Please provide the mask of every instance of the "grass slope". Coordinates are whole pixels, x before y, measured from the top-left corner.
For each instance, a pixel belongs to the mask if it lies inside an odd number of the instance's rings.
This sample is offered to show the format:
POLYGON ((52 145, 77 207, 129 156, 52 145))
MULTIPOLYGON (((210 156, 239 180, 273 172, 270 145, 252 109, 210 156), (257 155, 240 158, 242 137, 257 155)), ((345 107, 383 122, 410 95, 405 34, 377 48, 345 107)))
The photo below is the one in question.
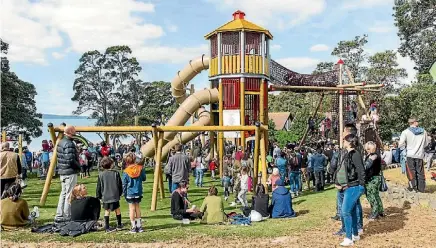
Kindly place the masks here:
MULTIPOLYGON (((330 188, 324 192, 316 194, 309 192, 293 200, 294 210, 298 212, 298 217, 291 219, 270 219, 247 227, 228 225, 201 225, 197 222, 193 222, 189 225, 183 225, 178 221, 173 220, 170 215, 170 201, 168 192, 166 187, 166 198, 158 201, 158 207, 156 212, 150 212, 152 185, 152 171, 147 171, 148 181, 144 182, 144 196, 141 206, 145 232, 138 234, 128 234, 127 230, 108 234, 101 232, 91 233, 74 238, 74 242, 152 242, 166 241, 196 236, 221 237, 243 237, 248 238, 275 237, 286 236, 306 231, 328 225, 329 218, 335 211, 336 190, 330 188)), ((58 234, 35 234, 26 229, 14 232, 2 232, 2 240, 7 240, 15 242, 49 242, 53 241, 68 242, 73 240, 69 237, 62 237, 58 234)), ((39 210, 41 215, 37 224, 51 223, 55 215, 60 189, 60 183, 58 177, 53 181, 46 205, 39 210)), ((30 206, 38 205, 44 182, 36 179, 30 179, 22 197, 27 200, 30 206)), ((191 184, 189 192, 189 200, 199 207, 207 193, 207 188, 197 188, 191 184)), ((85 179, 79 179, 79 183, 86 184, 89 195, 95 195, 96 181, 96 173, 93 173, 91 178, 85 179)), ((120 203, 124 224, 129 228, 128 209, 127 204, 123 198, 120 203)), ((219 186, 219 194, 222 195, 222 189, 218 181, 212 182, 206 173, 205 179, 207 187, 213 184, 219 186)), ((225 202, 225 212, 239 211, 239 209, 231 207, 225 202)), ((111 224, 115 226, 115 216, 114 213, 111 217, 111 224)), ((100 219, 104 217, 102 211, 100 219)), ((252 199, 250 194, 247 199, 252 199)))

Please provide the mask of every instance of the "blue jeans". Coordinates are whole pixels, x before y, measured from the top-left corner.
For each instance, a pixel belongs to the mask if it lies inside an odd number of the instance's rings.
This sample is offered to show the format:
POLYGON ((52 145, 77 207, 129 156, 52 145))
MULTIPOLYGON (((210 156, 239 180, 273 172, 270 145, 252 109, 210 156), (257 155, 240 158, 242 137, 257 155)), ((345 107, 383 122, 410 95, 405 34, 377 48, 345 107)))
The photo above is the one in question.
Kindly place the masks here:
POLYGON ((360 201, 360 197, 365 191, 363 186, 360 185, 356 186, 350 187, 344 190, 344 196, 341 211, 341 217, 345 230, 346 238, 352 239, 352 235, 358 236, 358 221, 359 219, 358 214, 359 204, 361 209, 360 201))
POLYGON ((178 188, 179 184, 178 182, 172 182, 171 185, 171 194, 173 192, 178 188))
POLYGON ((172 187, 172 178, 170 174, 168 177, 167 175, 168 185, 169 193, 171 194, 173 190, 172 187))
MULTIPOLYGON (((341 211, 342 211, 342 207, 344 196, 344 191, 338 191, 337 194, 337 215, 341 217, 342 226, 341 227, 341 231, 344 232, 345 232, 345 226, 341 216, 342 216, 341 211)), ((357 204, 357 211, 358 221, 357 226, 358 230, 363 228, 363 213, 361 203, 359 198, 359 200, 357 204)))
POLYGON ((301 172, 297 171, 293 172, 290 172, 289 176, 290 184, 290 188, 292 192, 296 192, 299 191, 300 187, 300 178, 301 172))
POLYGON ((406 157, 402 155, 400 155, 400 161, 402 174, 405 174, 406 172, 406 157))
POLYGON ((198 186, 202 187, 203 185, 203 179, 204 173, 203 169, 196 169, 196 173, 195 184, 198 186))

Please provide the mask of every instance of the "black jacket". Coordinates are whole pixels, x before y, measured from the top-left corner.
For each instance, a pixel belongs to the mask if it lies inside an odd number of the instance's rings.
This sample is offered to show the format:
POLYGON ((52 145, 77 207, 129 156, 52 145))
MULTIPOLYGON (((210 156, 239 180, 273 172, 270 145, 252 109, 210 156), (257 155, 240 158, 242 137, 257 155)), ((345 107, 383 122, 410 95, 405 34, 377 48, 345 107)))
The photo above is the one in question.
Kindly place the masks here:
POLYGON ((175 191, 172 193, 171 200, 171 213, 173 217, 173 218, 177 219, 186 214, 186 207, 184 199, 177 191, 175 191))
POLYGON ((80 164, 78 158, 78 153, 75 145, 72 140, 67 137, 64 137, 59 143, 57 146, 57 159, 58 171, 59 175, 66 175, 77 174, 80 170, 80 164))
POLYGON ((368 182, 373 176, 377 176, 380 175, 381 167, 381 157, 377 153, 373 153, 366 156, 365 161, 365 181, 368 182), (374 158, 374 159, 372 158, 373 156, 374 158))
POLYGON ((101 207, 100 202, 97 198, 91 197, 86 197, 82 199, 73 200, 71 203, 71 220, 74 221, 87 221, 98 220, 100 216, 100 211, 101 207))
POLYGON ((349 152, 345 151, 341 152, 338 160, 338 165, 335 171, 334 177, 336 183, 337 174, 342 166, 346 166, 347 176, 347 187, 351 187, 359 185, 365 186, 365 170, 361 154, 357 150, 353 150, 349 152))
POLYGON ((123 191, 121 178, 119 173, 114 170, 105 170, 99 174, 97 184, 96 193, 96 197, 104 203, 113 203, 119 201, 123 191))
POLYGON ((269 195, 267 194, 262 194, 264 195, 257 196, 253 196, 252 199, 252 210, 254 210, 261 214, 263 218, 264 217, 268 217, 270 216, 269 209, 269 195))

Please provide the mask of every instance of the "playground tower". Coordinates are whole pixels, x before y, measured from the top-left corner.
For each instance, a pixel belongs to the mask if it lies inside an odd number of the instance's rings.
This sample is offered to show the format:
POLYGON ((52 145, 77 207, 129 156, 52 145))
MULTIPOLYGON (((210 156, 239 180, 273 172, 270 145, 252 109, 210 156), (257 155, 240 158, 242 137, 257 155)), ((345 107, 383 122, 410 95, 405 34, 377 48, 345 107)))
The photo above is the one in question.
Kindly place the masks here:
MULTIPOLYGON (((233 13, 233 19, 227 23, 207 34, 205 38, 210 41, 210 50, 209 79, 211 83, 211 88, 218 88, 219 94, 219 103, 211 105, 212 119, 211 125, 217 125, 222 126, 231 124, 244 126, 249 125, 254 125, 258 120, 261 124, 268 125, 267 105, 268 99, 267 89, 269 78, 270 51, 269 46, 270 41, 273 37, 271 33, 266 29, 246 20, 244 12, 238 10, 233 13), (225 120, 234 119, 237 112, 239 112, 239 121, 233 121, 233 123, 225 123, 225 120)), ((253 133, 241 131, 236 137, 240 145, 246 147, 246 138, 254 135, 253 133)), ((224 133, 220 132, 218 139, 218 147, 221 161, 224 151, 224 133)), ((211 141, 211 147, 214 147, 214 138, 212 134, 211 141)), ((265 148, 267 144, 267 136, 263 137, 265 148)))

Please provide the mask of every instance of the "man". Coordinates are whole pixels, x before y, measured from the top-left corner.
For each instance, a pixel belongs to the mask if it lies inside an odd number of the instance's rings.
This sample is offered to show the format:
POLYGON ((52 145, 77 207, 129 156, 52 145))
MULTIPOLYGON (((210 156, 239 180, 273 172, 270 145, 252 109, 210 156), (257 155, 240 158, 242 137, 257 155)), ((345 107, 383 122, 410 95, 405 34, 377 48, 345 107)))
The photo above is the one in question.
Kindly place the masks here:
POLYGON ((409 182, 409 189, 421 192, 424 192, 425 188, 425 178, 423 161, 424 155, 424 150, 426 146, 430 143, 427 133, 422 127, 418 127, 419 124, 417 118, 411 118, 408 120, 409 128, 405 130, 401 133, 399 144, 399 148, 406 148, 406 165, 407 175, 409 182))
POLYGON ((169 158, 168 162, 169 174, 171 175, 172 187, 171 186, 172 192, 176 190, 177 189, 180 182, 184 181, 189 182, 190 161, 189 157, 186 155, 182 153, 182 146, 180 143, 175 145, 174 150, 175 150, 175 154, 169 158))
POLYGON ((235 166, 239 168, 241 167, 241 161, 244 155, 243 151, 242 150, 242 146, 240 146, 239 145, 238 150, 235 154, 235 166))
POLYGON ((275 143, 274 146, 273 154, 273 158, 275 159, 279 158, 281 153, 281 149, 279 147, 277 143, 275 143))
POLYGON ((315 191, 320 191, 324 190, 324 165, 326 162, 326 158, 323 154, 321 148, 318 148, 313 156, 312 155, 311 162, 312 160, 311 166, 313 169, 315 177, 315 184, 316 186, 315 191))
POLYGON ((55 218, 55 222, 59 222, 71 220, 70 219, 71 214, 70 209, 70 196, 73 189, 77 183, 77 175, 80 170, 80 164, 78 158, 78 152, 75 145, 73 141, 73 137, 76 133, 75 127, 71 126, 66 126, 64 130, 64 135, 63 139, 59 141, 59 144, 57 144, 57 156, 58 172, 60 176, 61 186, 61 193, 60 195, 55 218))
POLYGON ((8 142, 4 142, 1 147, 0 158, 0 170, 1 192, 1 196, 3 193, 9 186, 11 184, 15 182, 17 178, 22 172, 22 168, 20 160, 18 154, 14 153, 15 152, 10 151, 10 145, 8 142))
POLYGON ((30 151, 27 147, 23 147, 24 153, 26 157, 27 166, 29 170, 29 173, 32 173, 33 155, 31 151, 30 153, 30 151))

